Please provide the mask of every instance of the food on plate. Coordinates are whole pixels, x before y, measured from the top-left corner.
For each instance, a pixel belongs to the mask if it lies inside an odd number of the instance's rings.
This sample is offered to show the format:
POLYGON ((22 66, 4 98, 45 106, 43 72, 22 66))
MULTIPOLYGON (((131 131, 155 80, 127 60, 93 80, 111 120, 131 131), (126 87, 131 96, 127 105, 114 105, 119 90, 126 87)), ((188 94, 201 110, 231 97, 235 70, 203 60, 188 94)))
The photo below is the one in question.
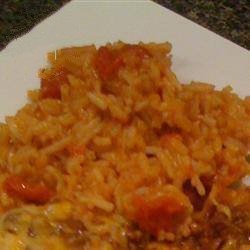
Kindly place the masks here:
POLYGON ((127 44, 119 42, 96 48, 94 45, 61 49, 48 54, 49 67, 40 70, 39 75, 41 83, 39 89, 28 92, 29 102, 13 116, 6 116, 6 122, 0 124, 0 239, 1 249, 36 250, 94 249, 101 250, 189 250, 193 249, 210 250, 245 250, 250 249, 250 188, 244 180, 250 172, 250 97, 242 99, 235 94, 229 86, 217 91, 213 85, 199 82, 181 84, 171 69, 170 43, 127 44))

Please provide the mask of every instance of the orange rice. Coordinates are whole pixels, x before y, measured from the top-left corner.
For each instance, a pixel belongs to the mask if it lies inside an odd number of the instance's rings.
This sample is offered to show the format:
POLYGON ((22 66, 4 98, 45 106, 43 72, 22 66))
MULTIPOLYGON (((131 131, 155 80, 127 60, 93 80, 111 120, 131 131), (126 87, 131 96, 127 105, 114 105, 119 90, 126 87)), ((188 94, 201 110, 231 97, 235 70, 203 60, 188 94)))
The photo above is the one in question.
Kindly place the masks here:
POLYGON ((171 45, 167 43, 157 44, 153 43, 133 45, 118 42, 98 48, 91 46, 77 47, 61 49, 48 54, 49 67, 40 71, 41 85, 40 89, 28 92, 29 102, 13 116, 6 116, 6 123, 0 124, 0 214, 0 239, 1 249, 34 250, 81 250, 93 249, 100 250, 182 250, 201 249, 250 250, 250 188, 242 182, 242 178, 250 174, 249 153, 250 147, 250 98, 240 99, 229 86, 221 90, 215 90, 214 86, 206 83, 194 82, 187 84, 180 83, 171 69, 171 45))

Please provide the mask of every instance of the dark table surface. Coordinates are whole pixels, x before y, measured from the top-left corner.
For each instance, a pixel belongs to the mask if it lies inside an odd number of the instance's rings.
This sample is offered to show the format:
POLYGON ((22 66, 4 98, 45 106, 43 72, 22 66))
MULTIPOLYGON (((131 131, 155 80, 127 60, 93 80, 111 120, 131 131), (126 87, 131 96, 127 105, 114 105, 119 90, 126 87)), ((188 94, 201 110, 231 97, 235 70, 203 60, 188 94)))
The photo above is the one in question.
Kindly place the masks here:
MULTIPOLYGON (((236 43, 250 50, 250 0, 215 0, 211 1, 207 0, 156 0, 154 1, 182 15, 207 28, 236 43)), ((36 24, 51 14, 70 0, 0 0, 0 50, 6 46, 11 40, 27 32, 36 24)))

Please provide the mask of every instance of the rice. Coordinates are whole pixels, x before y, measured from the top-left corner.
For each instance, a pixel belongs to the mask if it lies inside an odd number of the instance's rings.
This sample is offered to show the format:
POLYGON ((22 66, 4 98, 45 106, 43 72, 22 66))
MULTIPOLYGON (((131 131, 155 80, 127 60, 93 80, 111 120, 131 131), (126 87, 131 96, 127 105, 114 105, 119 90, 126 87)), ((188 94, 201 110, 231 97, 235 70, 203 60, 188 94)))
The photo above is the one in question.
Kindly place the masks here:
POLYGON ((250 145, 250 98, 241 99, 233 92, 231 86, 217 91, 212 84, 197 82, 186 84, 180 83, 171 69, 171 45, 167 43, 158 44, 154 43, 133 45, 118 42, 97 48, 93 46, 75 47, 58 50, 48 54, 49 67, 40 71, 41 87, 37 90, 29 91, 29 102, 12 117, 7 117, 5 123, 0 124, 0 214, 0 244, 6 249, 85 249, 133 250, 138 249, 172 250, 205 249, 248 249, 250 244, 250 190, 245 181, 250 173, 249 157, 250 145), (9 225, 15 225, 16 231, 9 225))

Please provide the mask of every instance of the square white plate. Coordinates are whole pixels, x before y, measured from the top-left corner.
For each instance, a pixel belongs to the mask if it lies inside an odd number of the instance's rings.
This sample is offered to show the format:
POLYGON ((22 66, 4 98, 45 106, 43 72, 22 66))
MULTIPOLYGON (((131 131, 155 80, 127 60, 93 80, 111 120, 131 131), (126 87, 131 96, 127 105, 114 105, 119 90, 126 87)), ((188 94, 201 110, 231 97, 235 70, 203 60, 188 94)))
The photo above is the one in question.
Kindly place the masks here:
POLYGON ((219 88, 229 84, 233 86, 236 92, 242 96, 249 94, 250 72, 250 55, 248 51, 180 16, 148 0, 130 1, 126 0, 116 1, 86 1, 72 1, 53 15, 38 25, 26 35, 12 42, 0 54, 0 121, 4 120, 5 115, 13 114, 26 102, 26 90, 39 87, 39 80, 37 76, 37 71, 46 64, 46 53, 57 48, 68 46, 76 46, 94 43, 98 45, 119 40, 130 42, 136 42, 141 41, 148 42, 152 41, 157 42, 170 41, 173 46, 173 68, 181 82, 188 82, 192 80, 198 80, 215 84, 219 88))

